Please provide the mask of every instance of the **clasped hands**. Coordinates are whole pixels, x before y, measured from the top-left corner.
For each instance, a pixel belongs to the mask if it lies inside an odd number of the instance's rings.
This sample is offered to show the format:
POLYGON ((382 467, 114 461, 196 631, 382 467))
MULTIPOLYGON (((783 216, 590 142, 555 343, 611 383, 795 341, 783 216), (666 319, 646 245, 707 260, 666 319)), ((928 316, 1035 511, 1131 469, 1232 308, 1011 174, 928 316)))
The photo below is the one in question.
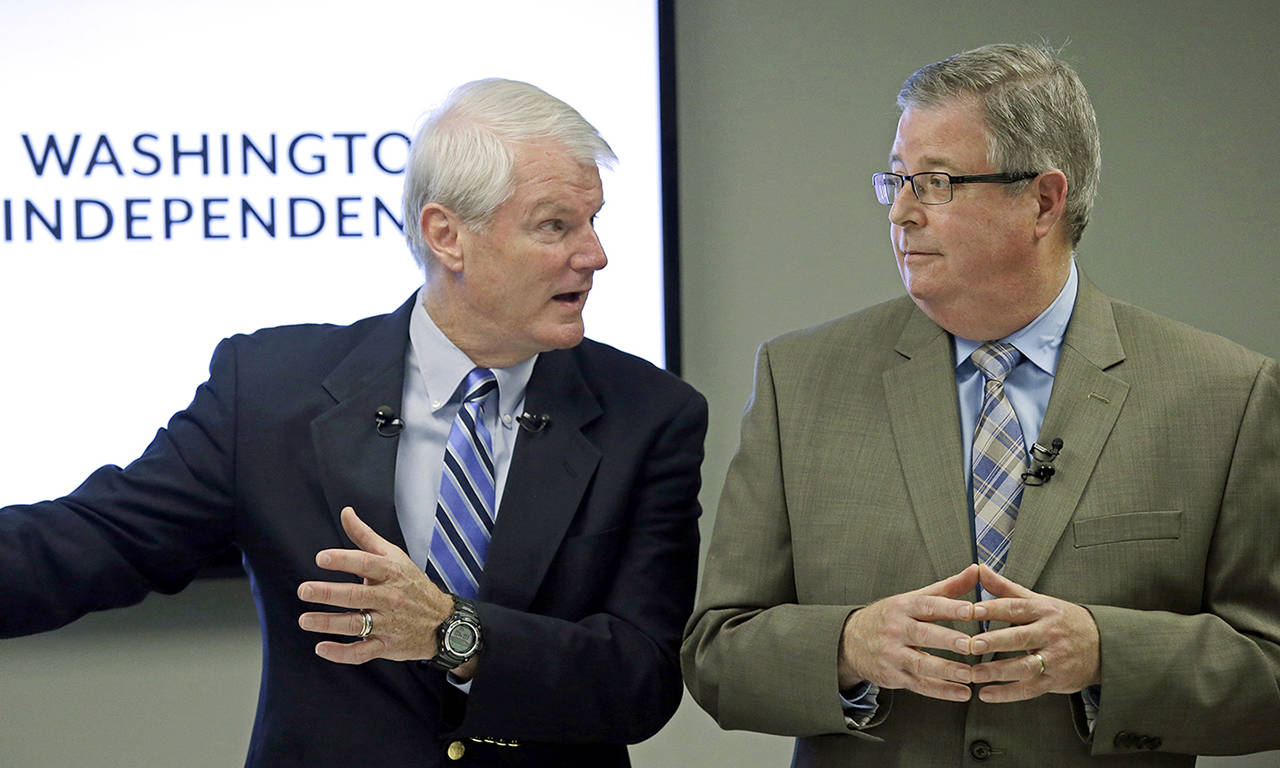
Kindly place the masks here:
POLYGON ((1048 693, 1074 693, 1100 681, 1099 633, 1091 614, 1081 606, 1031 591, 999 575, 987 566, 974 564, 959 573, 915 591, 889 597, 852 613, 843 626, 838 655, 839 686, 846 691, 864 679, 886 689, 905 689, 934 698, 951 701, 969 701, 973 691, 969 684, 988 684, 978 690, 979 699, 989 703, 1023 701, 1048 693), (1022 652, 1026 654, 975 664, 954 661, 925 652, 926 647, 976 657, 992 652, 1022 652), (970 636, 937 622, 970 620, 1001 621, 1012 625, 970 636), (957 598, 972 594, 979 583, 995 598, 975 603, 957 598))
MULTIPOLYGON (((319 633, 360 638, 365 624, 362 612, 370 615, 371 629, 366 636, 354 642, 321 641, 314 649, 318 656, 337 663, 358 664, 377 658, 400 661, 430 659, 438 653, 437 629, 452 611, 453 599, 433 583, 402 549, 384 539, 358 517, 350 506, 341 511, 341 525, 359 549, 327 549, 317 553, 316 562, 320 568, 349 573, 360 577, 363 583, 313 581, 303 582, 298 589, 298 597, 307 602, 349 609, 349 612, 309 612, 301 614, 298 623, 302 629, 319 633)), ((474 659, 453 672, 464 680, 470 677, 476 663, 474 659)))

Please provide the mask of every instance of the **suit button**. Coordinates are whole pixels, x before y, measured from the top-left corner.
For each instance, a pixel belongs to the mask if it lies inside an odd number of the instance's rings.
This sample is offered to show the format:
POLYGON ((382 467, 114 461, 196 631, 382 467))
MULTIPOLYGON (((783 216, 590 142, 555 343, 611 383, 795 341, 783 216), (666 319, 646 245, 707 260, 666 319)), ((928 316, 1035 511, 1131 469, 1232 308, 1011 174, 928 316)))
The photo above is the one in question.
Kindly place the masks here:
POLYGON ((1135 736, 1126 731, 1118 731, 1113 740, 1113 745, 1119 749, 1126 749, 1133 748, 1135 740, 1135 736))
POLYGON ((452 741, 447 748, 447 755, 449 759, 454 761, 461 760, 465 753, 466 749, 465 744, 461 741, 452 741))
POLYGON ((992 751, 990 744, 984 740, 976 740, 969 745, 969 753, 975 760, 984 761, 991 757, 992 751))
POLYGON ((1162 744, 1162 739, 1159 737, 1154 737, 1146 736, 1141 739, 1139 746, 1145 749, 1153 751, 1158 749, 1162 744))

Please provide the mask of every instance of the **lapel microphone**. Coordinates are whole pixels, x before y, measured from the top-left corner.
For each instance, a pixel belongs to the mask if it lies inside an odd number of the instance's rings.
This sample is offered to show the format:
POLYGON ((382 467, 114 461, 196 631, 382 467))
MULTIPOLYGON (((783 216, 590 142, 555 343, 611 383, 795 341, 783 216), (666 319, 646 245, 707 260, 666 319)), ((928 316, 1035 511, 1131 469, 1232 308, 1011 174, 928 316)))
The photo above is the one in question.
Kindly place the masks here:
POLYGON ((543 414, 535 415, 525 411, 516 418, 520 427, 526 431, 532 433, 536 433, 540 432, 550 425, 551 421, 549 415, 543 414))
POLYGON ((1053 462, 1056 460, 1064 444, 1062 438, 1054 438, 1051 443, 1051 447, 1047 448, 1037 442, 1031 447, 1031 468, 1021 474, 1021 479, 1024 485, 1035 487, 1047 484, 1056 472, 1053 462))
POLYGON ((389 438, 398 436, 404 428, 405 424, 390 406, 382 405, 377 408, 374 417, 374 421, 377 432, 381 437, 389 438))

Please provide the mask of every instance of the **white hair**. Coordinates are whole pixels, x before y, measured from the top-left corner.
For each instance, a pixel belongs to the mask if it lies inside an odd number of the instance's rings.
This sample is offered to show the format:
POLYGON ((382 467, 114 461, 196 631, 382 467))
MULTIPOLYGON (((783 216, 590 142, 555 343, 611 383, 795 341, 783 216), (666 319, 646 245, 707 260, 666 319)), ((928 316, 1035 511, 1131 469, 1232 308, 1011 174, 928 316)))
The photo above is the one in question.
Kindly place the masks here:
POLYGON ((404 234, 416 261, 423 266, 432 255, 418 224, 423 207, 434 202, 453 210, 472 230, 486 232, 496 209, 513 195, 514 144, 527 141, 552 141, 563 147, 571 156, 584 164, 612 165, 617 157, 598 131, 569 105, 529 83, 502 79, 483 79, 461 85, 427 118, 410 147, 403 193, 404 234))

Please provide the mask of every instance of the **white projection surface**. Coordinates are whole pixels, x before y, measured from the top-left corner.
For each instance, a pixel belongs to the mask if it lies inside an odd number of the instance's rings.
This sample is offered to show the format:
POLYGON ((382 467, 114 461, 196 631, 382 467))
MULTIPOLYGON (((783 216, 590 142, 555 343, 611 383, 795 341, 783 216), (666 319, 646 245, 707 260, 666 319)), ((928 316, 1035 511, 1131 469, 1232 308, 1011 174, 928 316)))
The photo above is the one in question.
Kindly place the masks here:
POLYGON ((225 336, 268 326, 305 322, 345 323, 396 309, 423 282, 398 229, 406 139, 455 85, 485 76, 531 81, 579 109, 604 135, 621 159, 615 170, 602 172, 606 203, 597 225, 610 265, 598 274, 586 310, 587 335, 664 364, 657 18, 653 0, 501 2, 228 0, 217 4, 163 0, 3 0, 0 4, 0 66, 6 86, 0 117, 0 504, 31 502, 68 493, 97 466, 131 462, 204 379, 212 349, 225 336))

